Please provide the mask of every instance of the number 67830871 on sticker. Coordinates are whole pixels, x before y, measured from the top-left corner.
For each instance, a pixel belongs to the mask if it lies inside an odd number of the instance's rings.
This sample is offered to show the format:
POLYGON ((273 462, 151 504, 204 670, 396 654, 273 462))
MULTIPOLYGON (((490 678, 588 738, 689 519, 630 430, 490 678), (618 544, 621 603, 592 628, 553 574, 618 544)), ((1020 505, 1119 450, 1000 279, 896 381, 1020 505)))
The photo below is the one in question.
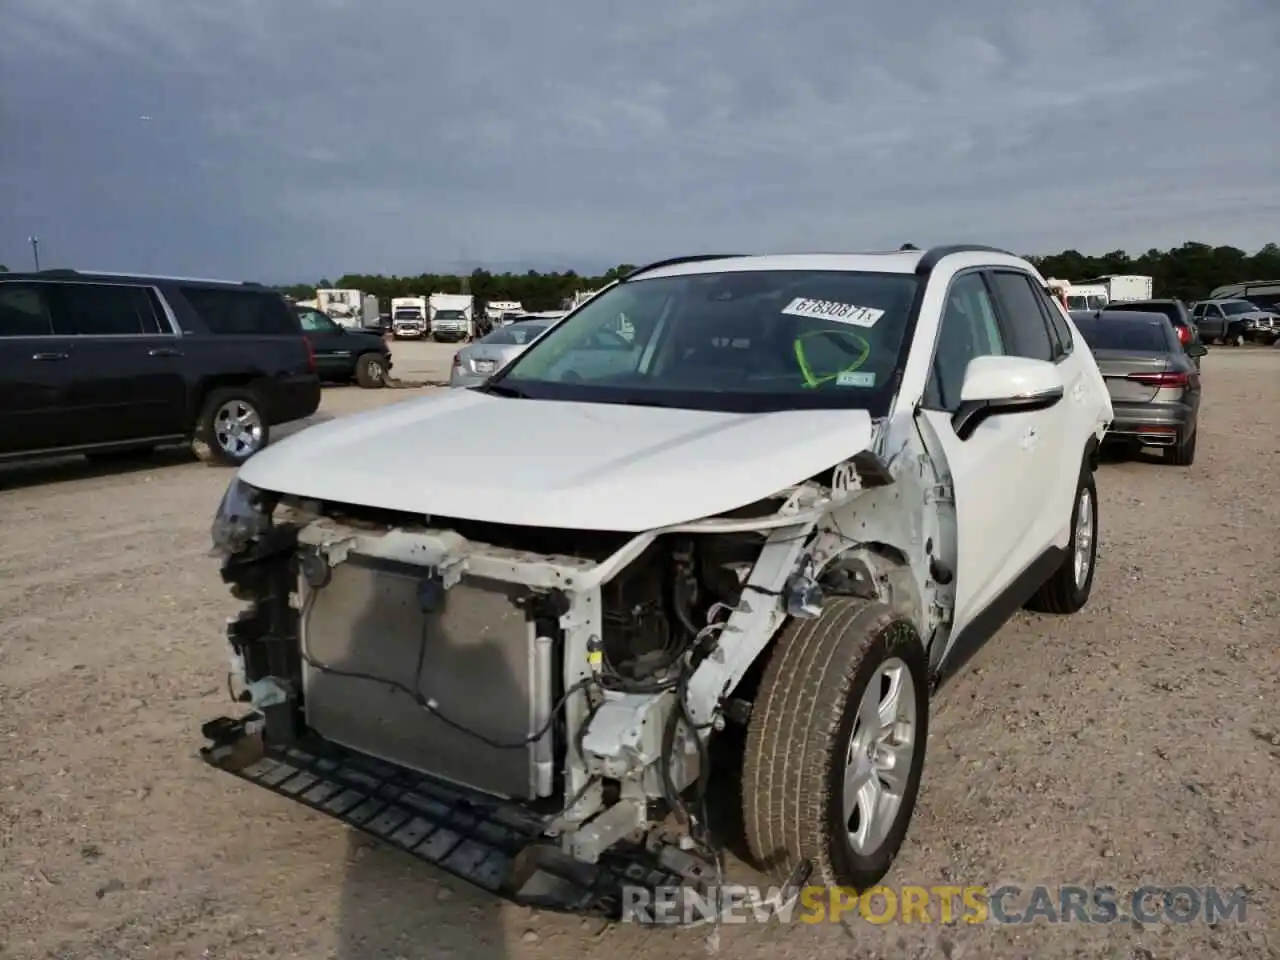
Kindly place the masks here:
POLYGON ((885 314, 885 310, 838 302, 799 297, 792 300, 781 312, 786 315, 827 320, 863 327, 871 327, 885 314))

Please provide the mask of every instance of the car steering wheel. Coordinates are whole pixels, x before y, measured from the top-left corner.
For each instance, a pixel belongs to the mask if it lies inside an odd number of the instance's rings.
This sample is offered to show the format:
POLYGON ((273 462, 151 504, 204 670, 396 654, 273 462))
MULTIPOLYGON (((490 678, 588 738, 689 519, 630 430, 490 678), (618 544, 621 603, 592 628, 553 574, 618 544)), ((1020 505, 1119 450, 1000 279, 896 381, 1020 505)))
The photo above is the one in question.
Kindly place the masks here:
POLYGON ((826 329, 801 334, 793 340, 793 352, 806 388, 815 388, 823 384, 836 380, 843 374, 854 372, 860 369, 870 356, 871 348, 870 343, 863 337, 851 331, 826 329), (816 375, 810 366, 806 355, 805 342, 822 336, 832 341, 840 350, 851 355, 855 355, 855 359, 837 372, 821 376, 816 375))

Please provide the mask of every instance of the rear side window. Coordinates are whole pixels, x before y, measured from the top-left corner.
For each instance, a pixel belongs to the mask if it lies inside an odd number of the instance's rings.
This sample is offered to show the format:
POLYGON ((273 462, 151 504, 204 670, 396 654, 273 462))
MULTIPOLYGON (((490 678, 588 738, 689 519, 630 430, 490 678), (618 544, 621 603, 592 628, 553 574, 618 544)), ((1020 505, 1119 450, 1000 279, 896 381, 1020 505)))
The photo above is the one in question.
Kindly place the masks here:
POLYGON ((11 338, 49 336, 53 333, 51 316, 45 294, 48 285, 10 282, 0 284, 0 338, 11 338))
POLYGON ((1009 355, 1048 361, 1056 360, 1056 356, 1048 324, 1041 310, 1032 279, 1024 273, 1008 271, 993 271, 991 275, 999 302, 1001 314, 1009 336, 1009 355))
POLYGON ((80 336, 102 336, 155 334, 161 331, 153 299, 146 288, 126 285, 70 283, 58 285, 54 292, 54 330, 57 335, 80 336))
POLYGON ((267 292, 183 286, 178 289, 211 333, 219 335, 298 335, 302 331, 298 318, 279 295, 267 292))

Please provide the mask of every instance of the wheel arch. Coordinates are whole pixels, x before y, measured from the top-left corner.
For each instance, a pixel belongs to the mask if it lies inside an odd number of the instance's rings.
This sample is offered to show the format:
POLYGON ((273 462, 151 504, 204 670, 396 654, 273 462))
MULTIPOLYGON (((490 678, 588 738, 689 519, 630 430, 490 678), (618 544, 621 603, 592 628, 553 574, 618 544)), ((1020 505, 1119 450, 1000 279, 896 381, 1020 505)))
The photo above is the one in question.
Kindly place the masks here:
POLYGON ((263 412, 270 417, 274 412, 275 401, 273 394, 273 385, 270 379, 259 374, 245 372, 219 374, 200 379, 192 394, 191 417, 192 422, 190 430, 194 431, 195 425, 202 412, 209 396, 218 389, 242 387, 250 389, 259 397, 266 408, 263 412))

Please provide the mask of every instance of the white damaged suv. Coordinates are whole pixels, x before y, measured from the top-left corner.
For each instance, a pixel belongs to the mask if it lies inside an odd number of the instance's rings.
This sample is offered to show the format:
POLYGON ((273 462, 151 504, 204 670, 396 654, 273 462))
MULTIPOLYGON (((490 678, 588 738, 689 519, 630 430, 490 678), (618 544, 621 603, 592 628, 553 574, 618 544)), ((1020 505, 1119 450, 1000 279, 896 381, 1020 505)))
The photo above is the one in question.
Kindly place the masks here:
POLYGON ((443 392, 313 427, 254 456, 227 489, 212 529, 225 580, 247 608, 228 625, 236 697, 246 710, 205 724, 207 762, 354 825, 492 891, 527 904, 616 915, 625 884, 705 883, 719 865, 707 834, 706 794, 713 761, 727 758, 739 783, 747 843, 759 866, 783 881, 867 887, 887 873, 908 829, 921 780, 931 697, 938 684, 1020 607, 1070 615, 1089 600, 1098 539, 1096 454, 1112 415, 1107 389, 1089 351, 1035 269, 1021 258, 989 247, 961 246, 884 253, 680 258, 645 267, 594 295, 479 388, 443 392))

